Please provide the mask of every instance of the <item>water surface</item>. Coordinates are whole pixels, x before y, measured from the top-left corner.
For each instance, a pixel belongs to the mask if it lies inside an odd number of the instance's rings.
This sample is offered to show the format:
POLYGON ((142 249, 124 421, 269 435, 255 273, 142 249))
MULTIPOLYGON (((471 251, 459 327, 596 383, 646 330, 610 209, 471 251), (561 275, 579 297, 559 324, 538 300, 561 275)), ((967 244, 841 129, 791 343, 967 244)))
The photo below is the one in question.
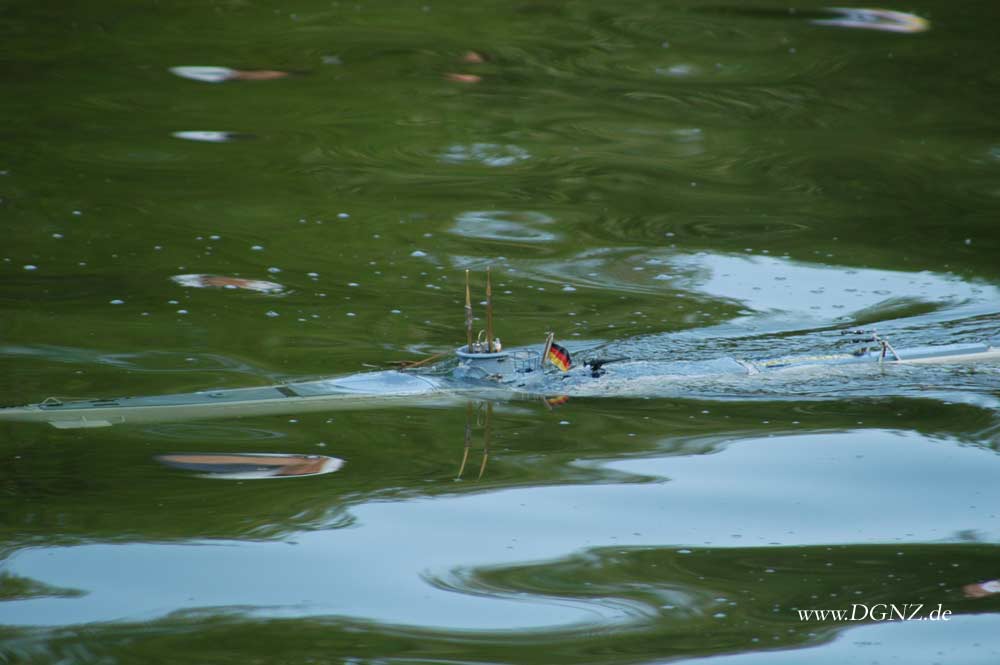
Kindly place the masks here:
MULTIPOLYGON (((929 2, 900 8, 928 22, 908 33, 852 24, 818 4, 593 3, 176 3, 138 6, 104 0, 69 6, 10 1, 0 13, 3 151, 0 155, 0 308, 0 402, 180 392, 357 372, 449 349, 463 341, 462 274, 493 268, 499 334, 508 346, 538 344, 551 329, 566 346, 656 361, 828 352, 844 327, 876 327, 900 345, 975 341, 1000 334, 998 78, 994 4, 929 2), (214 83, 176 76, 170 68, 202 65, 254 73, 214 83)), ((73 431, 28 424, 0 424, 0 655, 13 662, 410 662, 625 663, 701 660, 714 663, 997 662, 1000 597, 968 598, 962 586, 997 578, 998 368, 899 368, 697 384, 626 386, 614 397, 309 414, 73 431), (160 455, 325 454, 344 463, 325 475, 224 481, 158 463, 160 455), (850 608, 853 603, 941 604, 954 613, 949 622, 799 621, 797 608, 850 608)))

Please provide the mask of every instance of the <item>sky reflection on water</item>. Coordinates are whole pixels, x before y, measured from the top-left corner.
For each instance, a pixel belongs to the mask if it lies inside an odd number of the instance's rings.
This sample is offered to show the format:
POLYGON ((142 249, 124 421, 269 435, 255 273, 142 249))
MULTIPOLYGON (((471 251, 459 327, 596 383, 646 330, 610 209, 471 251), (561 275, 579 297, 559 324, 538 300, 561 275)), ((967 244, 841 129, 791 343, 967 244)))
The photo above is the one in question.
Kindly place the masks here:
MULTIPOLYGON (((993 508, 1000 500, 1000 488, 990 480, 1000 471, 997 452, 945 439, 932 440, 911 432, 857 429, 837 433, 741 438, 709 455, 654 457, 609 463, 608 469, 625 474, 631 481, 576 487, 536 487, 394 502, 367 502, 352 507, 352 528, 290 533, 279 542, 195 541, 184 544, 101 544, 21 549, 6 561, 6 571, 57 587, 81 589, 82 596, 7 601, 0 609, 5 624, 58 625, 131 617, 153 619, 185 608, 245 607, 262 616, 352 615, 381 622, 469 630, 505 630, 642 621, 660 610, 606 597, 553 602, 536 592, 527 597, 515 589, 493 588, 487 597, 460 582, 472 571, 556 560, 597 547, 671 547, 695 557, 718 548, 777 548, 878 544, 994 542, 1000 538, 1000 517, 993 508), (424 609, 418 621, 409 610, 417 602, 424 609)), ((778 563, 759 573, 780 579, 786 573, 778 563)))
MULTIPOLYGON (((132 12, 99 0, 74 6, 13 0, 0 27, 7 92, 0 100, 9 145, 0 162, 0 214, 6 233, 0 256, 0 402, 228 388, 350 373, 451 348, 462 342, 461 270, 493 265, 501 336, 509 347, 538 343, 552 329, 568 344, 658 360, 823 352, 840 326, 876 326, 895 342, 912 345, 996 337, 1000 310, 996 3, 927 3, 909 10, 651 3, 336 4, 313 0, 282 8, 247 2, 153 5, 132 12)), ((460 481, 464 404, 449 408, 308 414, 88 431, 0 425, 0 487, 6 500, 0 552, 0 659, 25 662, 273 661, 614 663, 706 658, 728 663, 996 661, 997 597, 964 598, 961 587, 997 577, 997 368, 945 367, 773 379, 705 387, 679 381, 668 395, 632 384, 630 397, 497 404, 487 467, 479 478, 476 446, 460 481), (271 450, 346 460, 338 472, 281 483, 200 479, 155 463, 156 454, 271 450), (801 625, 790 608, 854 600, 944 603, 958 613, 948 624, 801 625)))

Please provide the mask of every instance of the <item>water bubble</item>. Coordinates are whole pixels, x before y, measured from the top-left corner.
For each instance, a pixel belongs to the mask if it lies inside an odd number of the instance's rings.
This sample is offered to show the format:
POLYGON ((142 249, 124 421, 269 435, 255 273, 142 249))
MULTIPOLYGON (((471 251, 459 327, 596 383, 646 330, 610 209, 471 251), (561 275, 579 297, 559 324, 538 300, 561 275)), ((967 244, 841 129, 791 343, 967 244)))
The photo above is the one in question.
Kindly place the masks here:
POLYGON ((279 313, 273 310, 269 310, 264 314, 268 317, 271 318, 275 318, 279 316, 280 316, 279 313))
POLYGON ((668 67, 660 67, 655 69, 655 73, 659 75, 675 77, 684 77, 696 74, 698 70, 695 66, 688 64, 678 64, 668 67))
POLYGON ((27 271, 33 271, 38 269, 38 267, 34 265, 30 264, 28 264, 23 266, 23 269, 27 271))
POLYGON ((125 301, 120 299, 114 299, 110 301, 110 304, 115 305, 120 305, 124 304, 125 301))
POLYGON ((172 132, 171 135, 176 138, 192 141, 214 143, 223 143, 232 141, 237 139, 250 137, 249 135, 226 131, 204 130, 187 130, 172 132))
POLYGON ((226 67, 210 66, 178 66, 169 68, 170 72, 180 77, 210 83, 218 83, 226 81, 236 77, 236 71, 226 67))
POLYGON ((474 143, 469 145, 456 144, 449 147, 443 154, 439 155, 439 159, 445 163, 456 164, 471 162, 476 162, 486 166, 495 167, 510 166, 518 162, 532 158, 529 152, 518 146, 510 144, 474 143))

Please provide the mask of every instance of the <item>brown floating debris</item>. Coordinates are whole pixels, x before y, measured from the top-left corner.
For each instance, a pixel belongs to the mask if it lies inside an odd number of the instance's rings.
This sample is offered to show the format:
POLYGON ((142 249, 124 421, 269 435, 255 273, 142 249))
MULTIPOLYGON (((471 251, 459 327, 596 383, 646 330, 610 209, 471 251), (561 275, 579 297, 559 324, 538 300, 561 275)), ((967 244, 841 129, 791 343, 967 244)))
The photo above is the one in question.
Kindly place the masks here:
POLYGON ((331 473, 338 470, 343 464, 343 460, 329 456, 273 453, 187 453, 161 455, 156 457, 157 461, 165 465, 176 469, 199 472, 200 477, 242 480, 310 476, 331 473))
POLYGON ((227 131, 205 130, 185 130, 172 132, 173 137, 186 140, 215 143, 225 143, 240 140, 251 139, 255 138, 253 134, 227 131))
POLYGON ((239 80, 271 80, 284 78, 290 75, 289 72, 274 70, 234 70, 235 78, 239 80))
POLYGON ((992 580, 974 584, 969 584, 962 587, 965 596, 969 598, 979 598, 994 595, 1000 593, 1000 580, 992 580))
POLYGON ((828 8, 824 11, 834 14, 836 18, 812 20, 812 24, 826 26, 865 29, 901 33, 917 33, 926 31, 930 29, 929 21, 913 14, 876 8, 828 8))
POLYGON ((187 79, 210 83, 219 83, 234 80, 272 80, 287 77, 291 73, 277 70, 237 70, 225 67, 213 66, 179 66, 170 68, 171 73, 187 79))
POLYGON ((283 286, 277 283, 268 281, 216 275, 199 274, 172 275, 171 280, 182 286, 194 288, 209 288, 240 289, 264 293, 278 293, 285 290, 283 286))
POLYGON ((467 84, 473 84, 481 82, 482 77, 473 74, 455 73, 449 73, 445 75, 449 81, 467 84))

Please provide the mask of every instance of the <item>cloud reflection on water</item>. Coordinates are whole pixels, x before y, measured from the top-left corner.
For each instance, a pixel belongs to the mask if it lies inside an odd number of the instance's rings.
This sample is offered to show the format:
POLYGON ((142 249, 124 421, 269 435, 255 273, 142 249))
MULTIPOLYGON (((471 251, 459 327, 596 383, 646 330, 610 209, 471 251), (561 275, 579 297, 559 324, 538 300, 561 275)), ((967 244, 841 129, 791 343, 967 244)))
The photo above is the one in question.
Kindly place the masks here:
POLYGON ((805 327, 823 323, 852 320, 860 314, 881 311, 888 318, 903 305, 923 304, 935 309, 951 309, 966 305, 980 313, 995 312, 1000 298, 1000 289, 990 284, 968 282, 957 276, 926 271, 913 272, 809 263, 758 254, 744 255, 707 252, 652 251, 633 248, 584 250, 565 260, 512 260, 511 265, 532 277, 596 289, 638 294, 652 294, 684 291, 739 303, 751 319, 778 315, 793 316, 805 327))
POLYGON ((353 527, 299 531, 284 542, 197 540, 178 544, 142 543, 36 547, 17 551, 7 562, 8 572, 54 586, 87 590, 83 597, 25 599, 0 606, 0 620, 11 625, 57 625, 165 615, 173 611, 219 607, 252 607, 254 616, 287 617, 347 615, 388 623, 487 631, 644 623, 663 610, 638 597, 617 575, 613 587, 593 596, 575 586, 561 596, 550 578, 534 591, 476 581, 488 571, 559 559, 596 548, 686 548, 694 559, 711 548, 760 547, 760 560, 774 560, 773 573, 754 571, 774 581, 798 579, 801 573, 780 564, 786 547, 943 542, 966 543, 963 533, 976 532, 981 542, 1000 541, 1000 527, 985 507, 1000 502, 1000 486, 991 482, 1000 468, 996 452, 950 440, 933 440, 913 432, 861 428, 851 431, 742 439, 709 455, 647 457, 609 462, 610 469, 630 475, 630 481, 580 486, 542 486, 389 501, 374 499, 355 506, 353 527), (423 608, 419 619, 410 611, 415 602, 423 608), (918 481, 922 489, 919 498, 910 494, 918 481))

